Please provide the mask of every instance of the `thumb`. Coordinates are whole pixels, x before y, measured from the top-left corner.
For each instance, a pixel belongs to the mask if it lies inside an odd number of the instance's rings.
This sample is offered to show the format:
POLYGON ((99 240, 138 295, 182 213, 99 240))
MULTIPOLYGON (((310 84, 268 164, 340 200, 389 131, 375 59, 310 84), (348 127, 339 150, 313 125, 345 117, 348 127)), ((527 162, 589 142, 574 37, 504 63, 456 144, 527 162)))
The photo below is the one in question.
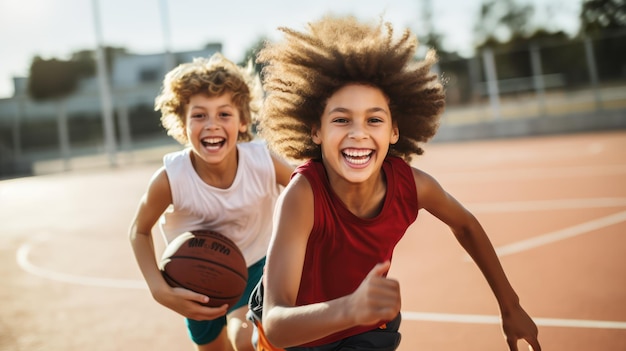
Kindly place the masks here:
POLYGON ((518 351, 517 343, 517 339, 513 338, 507 338, 507 341, 506 339, 510 351, 518 351))
POLYGON ((376 264, 368 274, 367 276, 368 278, 373 277, 382 277, 387 273, 390 268, 390 262, 388 259, 387 261, 380 263, 376 264))

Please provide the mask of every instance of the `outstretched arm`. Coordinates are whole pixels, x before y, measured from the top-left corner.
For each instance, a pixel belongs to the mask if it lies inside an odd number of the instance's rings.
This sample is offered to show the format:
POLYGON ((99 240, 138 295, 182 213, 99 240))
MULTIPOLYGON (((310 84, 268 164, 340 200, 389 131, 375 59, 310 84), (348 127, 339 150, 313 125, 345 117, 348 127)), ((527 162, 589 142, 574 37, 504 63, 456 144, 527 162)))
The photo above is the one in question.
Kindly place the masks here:
POLYGON ((424 172, 414 169, 414 175, 420 202, 420 206, 449 226, 460 244, 472 258, 486 279, 497 300, 500 309, 505 337, 511 351, 517 351, 517 340, 522 339, 526 340, 533 351, 540 351, 541 349, 537 338, 538 330, 535 324, 520 304, 519 299, 507 278, 491 242, 477 219, 455 199, 445 191, 436 180, 424 172))

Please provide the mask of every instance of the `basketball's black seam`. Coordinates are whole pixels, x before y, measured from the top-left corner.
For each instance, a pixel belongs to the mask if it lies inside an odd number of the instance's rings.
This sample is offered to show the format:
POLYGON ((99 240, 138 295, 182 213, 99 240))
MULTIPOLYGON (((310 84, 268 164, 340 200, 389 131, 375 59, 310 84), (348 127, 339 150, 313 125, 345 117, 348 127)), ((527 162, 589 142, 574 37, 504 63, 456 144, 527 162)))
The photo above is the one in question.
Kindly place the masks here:
MULTIPOLYGON (((205 262, 210 263, 212 263, 223 268, 225 268, 231 271, 237 275, 243 280, 247 283, 247 277, 245 277, 237 271, 228 266, 216 261, 208 260, 204 258, 200 258, 191 256, 187 256, 177 255, 176 256, 170 257, 170 259, 175 258, 191 259, 192 260, 205 262)), ((167 264, 164 266, 167 267, 167 264)))

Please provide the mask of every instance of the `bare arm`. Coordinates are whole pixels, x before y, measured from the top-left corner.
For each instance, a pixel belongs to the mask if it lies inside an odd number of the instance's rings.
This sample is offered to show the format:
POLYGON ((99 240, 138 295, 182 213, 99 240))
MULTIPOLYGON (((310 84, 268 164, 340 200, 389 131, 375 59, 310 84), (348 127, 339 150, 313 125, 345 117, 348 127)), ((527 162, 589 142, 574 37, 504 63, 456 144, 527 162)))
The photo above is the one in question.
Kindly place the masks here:
POLYGON ((503 328, 511 351, 517 351, 517 339, 525 339, 535 351, 541 351, 537 337, 538 332, 536 325, 520 305, 518 297, 507 278, 494 249, 485 231, 476 218, 455 199, 443 189, 437 181, 426 173, 414 169, 414 176, 418 190, 420 206, 448 225, 461 245, 472 258, 486 279, 498 302, 503 322, 503 328))
POLYGON ((156 301, 186 317, 198 320, 205 320, 214 319, 226 313, 226 307, 214 308, 203 307, 198 302, 204 303, 208 301, 208 297, 182 288, 171 288, 165 281, 158 267, 152 234, 152 229, 159 218, 172 202, 169 182, 165 170, 162 168, 156 172, 151 180, 147 191, 142 197, 129 231, 129 237, 133 251, 141 272, 149 287, 151 293, 156 301))
POLYGON ((336 332, 358 325, 371 325, 383 320, 392 320, 400 310, 399 282, 382 277, 389 268, 389 262, 382 263, 374 267, 356 291, 352 294, 329 301, 295 307, 301 277, 307 242, 313 223, 313 195, 309 184, 303 176, 296 176, 284 191, 276 208, 274 233, 267 257, 263 322, 266 335, 276 347, 286 347, 299 345, 316 340, 336 332))

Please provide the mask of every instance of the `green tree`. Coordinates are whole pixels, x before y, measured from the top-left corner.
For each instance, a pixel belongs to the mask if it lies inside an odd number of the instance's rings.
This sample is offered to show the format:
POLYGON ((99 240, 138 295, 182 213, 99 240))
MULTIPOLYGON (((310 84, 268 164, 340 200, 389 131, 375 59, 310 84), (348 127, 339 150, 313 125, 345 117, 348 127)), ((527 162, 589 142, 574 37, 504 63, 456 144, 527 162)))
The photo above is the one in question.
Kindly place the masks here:
POLYGON ((605 31, 614 31, 614 30, 626 28, 626 2, 623 0, 585 0, 582 5, 580 17, 581 21, 581 32, 588 34, 596 34, 605 31))
MULTIPOLYGON (((57 105, 57 114, 58 138, 65 168, 69 170, 70 140, 66 102, 67 98, 74 93, 81 79, 94 76, 96 71, 95 50, 82 50, 72 54, 70 60, 60 60, 56 58, 46 59, 36 56, 31 63, 28 81, 28 94, 34 101, 54 101, 57 105)), ((125 48, 105 47, 105 55, 108 67, 112 68, 112 63, 116 54, 126 53, 125 48)))
POLYGON ((63 61, 55 58, 47 60, 38 56, 33 59, 30 69, 28 84, 28 88, 29 94, 34 100, 38 101, 62 98, 72 93, 76 87, 81 74, 74 69, 74 64, 70 61, 63 61))
POLYGON ((626 36, 624 35, 626 27, 626 2, 623 0, 587 0, 583 2, 580 15, 581 25, 581 35, 592 43, 595 60, 598 63, 597 68, 599 79, 602 81, 620 80, 626 78, 626 36))
POLYGON ((506 41, 512 37, 526 34, 531 31, 530 24, 530 19, 534 13, 534 6, 527 4, 525 5, 519 4, 514 0, 487 0, 482 3, 478 20, 474 29, 474 33, 479 47, 498 42, 506 41))

